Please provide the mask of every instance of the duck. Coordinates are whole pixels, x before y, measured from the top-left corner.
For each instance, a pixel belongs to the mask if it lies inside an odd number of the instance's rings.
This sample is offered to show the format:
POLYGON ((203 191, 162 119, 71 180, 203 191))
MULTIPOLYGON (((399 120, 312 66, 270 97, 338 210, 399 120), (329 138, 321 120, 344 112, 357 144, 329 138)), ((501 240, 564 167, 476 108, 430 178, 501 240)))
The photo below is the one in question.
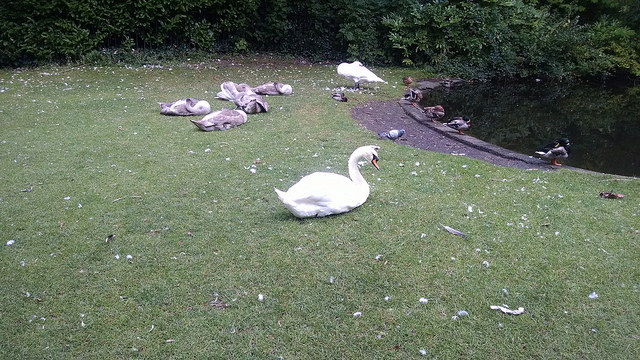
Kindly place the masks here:
POLYGON ((337 93, 333 93, 332 96, 333 99, 342 102, 347 102, 348 100, 344 93, 336 92, 337 93))
POLYGON ((351 63, 342 63, 338 65, 337 70, 338 74, 346 78, 354 81, 354 90, 359 88, 360 82, 386 82, 364 66, 360 61, 355 61, 351 63))
POLYGON ((405 130, 403 129, 394 129, 389 131, 378 133, 379 138, 385 138, 389 139, 393 141, 397 140, 405 134, 405 130))
POLYGON ((231 110, 222 108, 224 109, 210 113, 200 120, 192 120, 190 121, 200 129, 207 132, 215 130, 226 130, 237 126, 247 122, 247 114, 241 110, 231 110))
POLYGON ((273 187, 280 200, 289 211, 298 218, 321 217, 348 212, 364 203, 370 195, 370 187, 360 172, 358 162, 361 158, 371 163, 379 171, 377 150, 381 148, 376 145, 359 146, 351 155, 348 161, 349 177, 334 173, 324 172, 316 172, 305 176, 285 192, 273 187))
POLYGON ((405 99, 413 103, 418 103, 423 100, 423 95, 422 91, 413 88, 409 88, 407 92, 405 93, 404 98, 405 99))
POLYGON ((422 111, 428 119, 430 119, 434 122, 438 119, 442 118, 445 114, 445 112, 444 108, 440 105, 434 105, 436 106, 428 107, 424 107, 422 111))
POLYGON ((287 84, 283 84, 279 82, 268 82, 251 89, 254 93, 261 95, 290 95, 293 90, 291 85, 287 84))
POLYGON ((558 163, 559 159, 567 159, 571 151, 571 147, 569 139, 564 136, 556 141, 546 145, 540 148, 535 154, 545 159, 551 160, 551 165, 561 166, 562 164, 558 163))
POLYGON ((402 80, 404 85, 408 87, 413 84, 413 78, 410 76, 406 76, 405 78, 404 76, 402 80))
POLYGON ((158 102, 161 108, 161 114, 165 115, 176 116, 207 115, 211 110, 210 104, 204 100, 199 100, 192 98, 186 98, 172 102, 158 102))
POLYGON ((471 120, 467 115, 460 117, 455 117, 446 123, 444 125, 449 127, 458 131, 459 134, 464 135, 463 131, 469 129, 471 125, 471 120))

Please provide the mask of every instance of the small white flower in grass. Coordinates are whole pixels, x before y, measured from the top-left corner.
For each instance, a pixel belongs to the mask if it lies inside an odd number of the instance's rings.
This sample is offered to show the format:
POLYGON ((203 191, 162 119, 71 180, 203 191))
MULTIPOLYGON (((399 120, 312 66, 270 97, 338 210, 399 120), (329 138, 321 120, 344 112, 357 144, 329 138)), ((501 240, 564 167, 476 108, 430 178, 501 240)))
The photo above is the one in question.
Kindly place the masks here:
POLYGON ((265 300, 264 299, 264 298, 263 294, 259 294, 258 296, 258 300, 261 301, 265 300))
POLYGON ((358 317, 362 316, 362 312, 358 311, 354 313, 353 312, 353 317, 358 317))
POLYGON ((428 303, 428 299, 427 298, 421 297, 419 300, 420 303, 424 303, 424 304, 428 303))
POLYGON ((595 299, 599 297, 599 295, 595 292, 591 292, 593 293, 589 294, 589 298, 591 299, 595 299))
POLYGON ((422 356, 426 356, 427 354, 427 353, 425 349, 420 349, 419 352, 422 356))
POLYGON ((6 246, 10 246, 14 244, 15 242, 15 240, 11 240, 13 239, 9 240, 6 242, 6 246))

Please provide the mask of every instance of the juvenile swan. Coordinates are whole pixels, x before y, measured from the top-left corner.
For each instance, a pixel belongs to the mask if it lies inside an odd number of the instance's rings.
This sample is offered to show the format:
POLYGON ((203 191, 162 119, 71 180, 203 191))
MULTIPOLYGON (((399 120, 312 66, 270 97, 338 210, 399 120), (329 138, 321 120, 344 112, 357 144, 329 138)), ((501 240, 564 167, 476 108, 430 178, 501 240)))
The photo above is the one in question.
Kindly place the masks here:
POLYGON ((280 200, 295 216, 300 218, 311 217, 320 217, 347 212, 363 204, 368 198, 370 191, 369 185, 363 177, 358 168, 358 160, 362 158, 372 163, 375 168, 379 170, 377 150, 379 146, 368 145, 357 148, 351 155, 348 161, 349 178, 339 174, 323 172, 316 172, 304 177, 285 192, 274 188, 280 200))

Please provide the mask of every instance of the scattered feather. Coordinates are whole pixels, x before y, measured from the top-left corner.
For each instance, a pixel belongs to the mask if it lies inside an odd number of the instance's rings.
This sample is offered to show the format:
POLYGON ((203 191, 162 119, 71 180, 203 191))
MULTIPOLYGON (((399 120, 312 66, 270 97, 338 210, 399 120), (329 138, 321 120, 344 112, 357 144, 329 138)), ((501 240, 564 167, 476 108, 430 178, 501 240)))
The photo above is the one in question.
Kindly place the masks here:
POLYGON ((420 303, 426 303, 424 304, 428 303, 428 299, 423 297, 422 296, 419 300, 420 303))
POLYGON ((353 317, 359 317, 363 314, 359 311, 354 313, 353 312, 353 317))
POLYGON ((457 312, 457 315, 460 316, 469 316, 468 312, 464 311, 465 310, 461 310, 457 312))
POLYGON ((422 356, 426 356, 427 354, 427 353, 425 349, 420 349, 419 352, 422 356))
POLYGON ((445 225, 441 224, 445 229, 446 230, 451 233, 458 236, 462 237, 466 239, 467 237, 468 236, 464 233, 450 227, 445 225))
POLYGON ((105 242, 108 242, 112 240, 115 236, 115 234, 111 234, 107 236, 105 240, 105 242))
POLYGON ((490 265, 488 261, 483 261, 482 264, 485 268, 489 268, 490 265))
POLYGON ((9 240, 6 242, 6 246, 10 246, 14 244, 15 242, 15 240, 9 240))
POLYGON ((591 292, 593 293, 589 294, 589 298, 591 299, 595 299, 599 297, 599 295, 595 292, 591 292))
POLYGON ((491 305, 490 308, 494 310, 499 310, 506 314, 519 315, 525 312, 523 307, 519 307, 518 309, 514 310, 509 309, 507 306, 505 306, 491 305))
POLYGON ((264 298, 263 294, 259 294, 258 296, 258 300, 261 301, 265 300, 264 299, 264 298))

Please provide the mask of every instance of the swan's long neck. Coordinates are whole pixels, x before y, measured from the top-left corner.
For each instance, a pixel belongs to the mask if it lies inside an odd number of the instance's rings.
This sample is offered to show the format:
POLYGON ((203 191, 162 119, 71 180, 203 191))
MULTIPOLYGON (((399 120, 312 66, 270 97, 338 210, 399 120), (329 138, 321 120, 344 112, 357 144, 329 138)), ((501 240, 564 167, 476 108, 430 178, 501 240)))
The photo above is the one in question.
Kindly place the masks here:
POLYGON ((358 166, 358 161, 362 156, 362 154, 358 152, 354 152, 350 157, 348 163, 349 176, 355 185, 364 192, 368 197, 369 191, 369 186, 364 178, 361 173, 358 166))

